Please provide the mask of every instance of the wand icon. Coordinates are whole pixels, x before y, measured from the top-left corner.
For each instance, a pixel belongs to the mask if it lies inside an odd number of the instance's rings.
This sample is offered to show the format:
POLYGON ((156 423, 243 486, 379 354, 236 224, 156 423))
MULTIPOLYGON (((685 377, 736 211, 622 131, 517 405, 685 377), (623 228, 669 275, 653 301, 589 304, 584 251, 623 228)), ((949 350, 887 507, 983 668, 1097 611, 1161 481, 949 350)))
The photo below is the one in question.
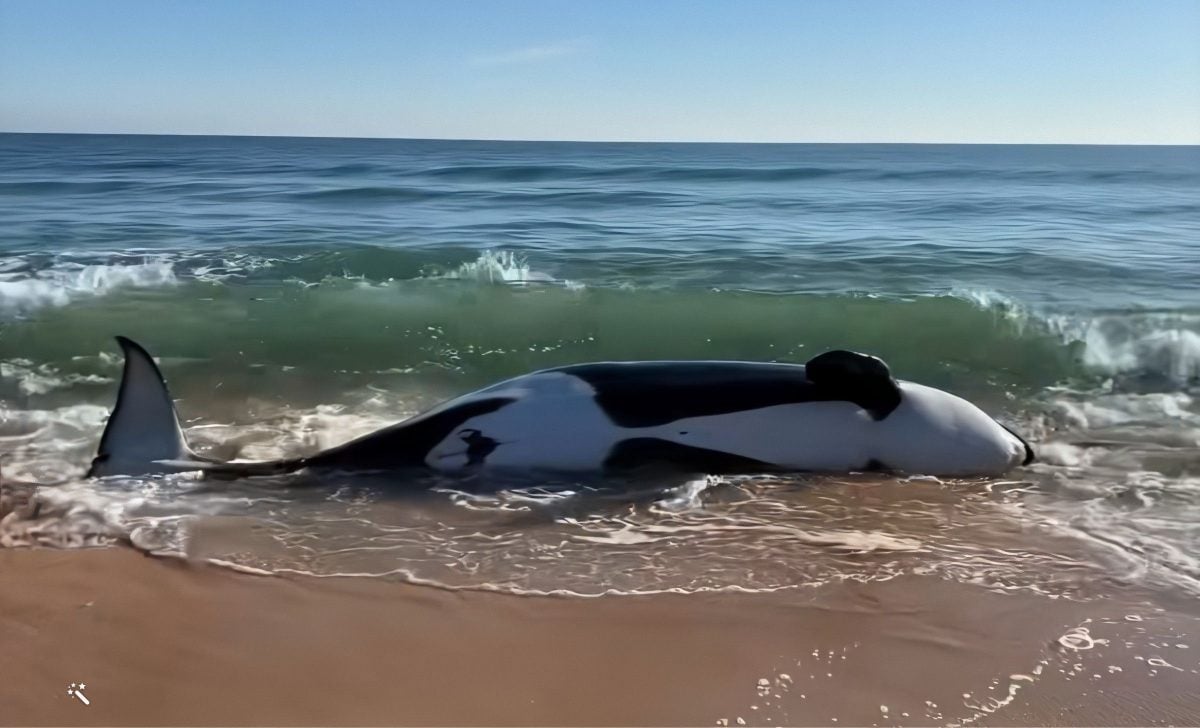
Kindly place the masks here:
POLYGON ((86 688, 86 684, 82 683, 72 683, 68 686, 67 693, 68 697, 74 697, 81 701, 85 705, 90 705, 90 700, 81 692, 86 688))

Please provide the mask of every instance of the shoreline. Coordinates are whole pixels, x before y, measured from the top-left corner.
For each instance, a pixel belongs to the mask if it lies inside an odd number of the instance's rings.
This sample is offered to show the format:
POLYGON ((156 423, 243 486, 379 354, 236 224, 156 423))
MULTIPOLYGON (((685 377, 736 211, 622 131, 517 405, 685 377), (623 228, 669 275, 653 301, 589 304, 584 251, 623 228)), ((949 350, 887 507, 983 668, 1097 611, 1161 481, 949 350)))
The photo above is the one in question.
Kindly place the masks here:
POLYGON ((1134 725, 1199 723, 1200 616, 1111 599, 1075 603, 1027 594, 1005 594, 925 576, 837 584, 772 594, 671 594, 580 599, 453 591, 378 580, 249 576, 206 565, 155 559, 121 547, 72 551, 0 549, 0 636, 5 666, 0 683, 0 723, 8 725, 316 725, 738 725, 912 725, 1134 725), (71 682, 87 684, 88 707, 65 695, 71 682))

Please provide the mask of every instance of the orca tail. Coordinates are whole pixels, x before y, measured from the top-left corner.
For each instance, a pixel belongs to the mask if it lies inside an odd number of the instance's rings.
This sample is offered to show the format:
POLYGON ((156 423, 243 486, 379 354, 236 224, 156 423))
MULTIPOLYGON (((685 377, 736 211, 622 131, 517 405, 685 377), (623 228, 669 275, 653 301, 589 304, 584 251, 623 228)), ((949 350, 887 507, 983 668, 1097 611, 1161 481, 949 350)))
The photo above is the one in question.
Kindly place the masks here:
POLYGON ((192 453, 182 432, 172 399, 160 370, 147 351, 129 338, 118 336, 117 340, 123 350, 125 361, 117 402, 107 422, 97 453, 88 472, 88 477, 173 473, 198 467, 180 467, 187 463, 201 464, 207 461, 192 453))

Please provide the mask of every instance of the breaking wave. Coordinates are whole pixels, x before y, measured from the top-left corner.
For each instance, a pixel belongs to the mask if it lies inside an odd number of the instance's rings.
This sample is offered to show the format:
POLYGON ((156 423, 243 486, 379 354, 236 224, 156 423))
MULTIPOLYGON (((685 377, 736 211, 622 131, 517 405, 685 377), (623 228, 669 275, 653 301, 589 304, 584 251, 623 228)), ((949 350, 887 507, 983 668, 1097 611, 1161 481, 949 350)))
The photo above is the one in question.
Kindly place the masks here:
POLYGON ((1179 386, 1200 380, 1200 313, 1182 312, 1112 314, 1073 319, 1061 316, 1047 317, 1048 326, 1062 335, 1065 340, 1083 342, 1083 362, 1101 373, 1138 377, 1143 380, 1179 386))
POLYGON ((544 273, 532 270, 526 257, 512 251, 489 251, 482 252, 476 260, 463 263, 456 269, 445 274, 443 278, 474 281, 484 283, 524 284, 538 282, 553 282, 554 278, 544 273))
POLYGON ((171 285, 177 282, 172 263, 161 260, 150 260, 138 263, 95 264, 71 263, 60 263, 41 270, 32 271, 19 259, 9 258, 0 268, 0 312, 10 315, 26 315, 45 307, 61 307, 81 299, 99 297, 124 288, 148 288, 171 285))
POLYGON ((459 263, 446 263, 447 255, 360 247, 335 253, 300 250, 287 255, 229 251, 117 258, 104 262, 24 255, 0 263, 0 318, 10 318, 9 346, 0 341, 0 380, 16 381, 21 392, 30 396, 76 384, 105 383, 107 374, 44 358, 38 351, 60 348, 33 334, 39 309, 58 310, 54 321, 104 352, 108 335, 121 332, 155 341, 213 337, 261 352, 261 365, 296 366, 288 351, 305 349, 304 326, 325 326, 310 316, 336 317, 344 348, 336 358, 351 354, 357 371, 420 370, 435 366, 479 373, 475 382, 528 369, 586 360, 676 357, 803 360, 819 348, 856 348, 885 356, 903 376, 945 386, 965 380, 1047 386, 1081 377, 1117 377, 1123 387, 1182 389, 1200 380, 1200 310, 1078 312, 1042 310, 991 288, 955 286, 918 295, 796 293, 700 287, 684 283, 672 287, 564 277, 562 264, 536 268, 524 252, 502 249, 473 252, 459 263), (147 320, 131 302, 153 306, 190 322, 183 331, 168 316, 147 320), (487 289, 547 287, 534 296, 487 289), (468 289, 437 285, 451 282, 483 287, 468 289))

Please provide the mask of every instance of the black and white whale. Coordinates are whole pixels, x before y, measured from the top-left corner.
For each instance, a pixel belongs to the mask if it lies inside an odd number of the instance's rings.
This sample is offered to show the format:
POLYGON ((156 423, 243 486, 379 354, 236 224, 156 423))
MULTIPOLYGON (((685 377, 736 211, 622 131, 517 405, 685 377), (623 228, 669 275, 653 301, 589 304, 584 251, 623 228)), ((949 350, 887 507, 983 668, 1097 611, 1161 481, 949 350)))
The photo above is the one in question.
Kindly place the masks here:
POLYGON ((310 456, 266 462, 216 462, 193 453, 186 442, 167 385, 151 356, 133 340, 117 337, 126 357, 118 401, 109 419, 89 476, 135 475, 199 470, 232 477, 289 473, 303 469, 373 471, 419 468, 450 472, 484 468, 530 471, 600 472, 659 466, 709 473, 893 471, 948 476, 998 475, 1034 459, 1028 443, 971 403, 941 390, 894 379, 883 360, 849 351, 827 351, 803 365, 720 361, 653 361, 580 364, 534 372, 458 397, 402 422, 310 456))

